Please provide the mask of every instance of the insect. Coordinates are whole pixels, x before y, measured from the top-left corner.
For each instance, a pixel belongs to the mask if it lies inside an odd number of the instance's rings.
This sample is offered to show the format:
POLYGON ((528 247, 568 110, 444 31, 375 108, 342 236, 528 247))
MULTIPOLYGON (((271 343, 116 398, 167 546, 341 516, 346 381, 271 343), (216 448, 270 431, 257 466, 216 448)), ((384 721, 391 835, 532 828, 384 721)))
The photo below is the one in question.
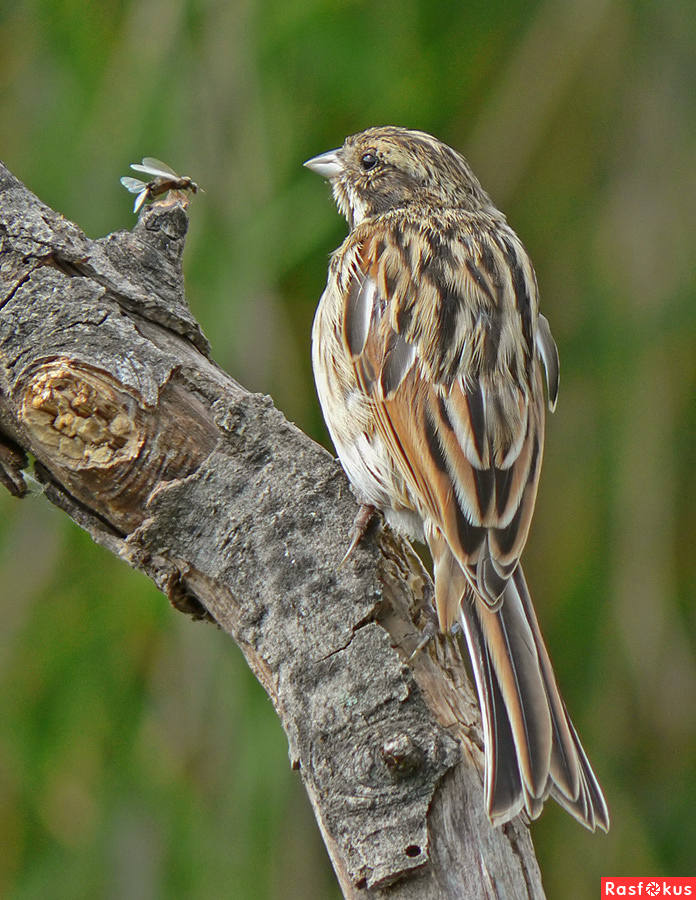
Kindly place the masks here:
POLYGON ((154 177, 148 182, 129 176, 125 176, 120 179, 121 184, 130 192, 137 195, 134 205, 133 212, 137 214, 145 203, 171 190, 182 191, 190 190, 194 194, 202 189, 188 176, 180 176, 167 164, 153 157, 144 157, 141 164, 130 164, 132 169, 154 177))

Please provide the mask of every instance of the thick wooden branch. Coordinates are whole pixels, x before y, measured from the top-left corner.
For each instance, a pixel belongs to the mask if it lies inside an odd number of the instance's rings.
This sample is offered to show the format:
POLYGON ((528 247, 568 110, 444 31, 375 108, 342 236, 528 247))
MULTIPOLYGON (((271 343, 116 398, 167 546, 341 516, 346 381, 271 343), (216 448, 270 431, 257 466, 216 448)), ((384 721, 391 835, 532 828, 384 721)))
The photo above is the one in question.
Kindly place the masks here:
POLYGON ((177 196, 148 208, 134 229, 91 242, 76 226, 45 206, 0 164, 0 472, 6 487, 20 497, 29 452, 49 500, 63 509, 99 543, 151 577, 180 610, 213 619, 235 639, 274 704, 288 738, 291 763, 303 779, 345 898, 538 898, 544 896, 528 829, 521 820, 494 829, 485 817, 481 783, 482 754, 478 712, 456 641, 440 639, 409 661, 420 635, 411 619, 431 596, 431 581, 412 549, 386 529, 376 526, 343 569, 336 570, 357 508, 335 459, 284 419, 268 397, 248 393, 209 359, 207 342, 185 304, 181 266, 187 223, 185 198, 177 196))

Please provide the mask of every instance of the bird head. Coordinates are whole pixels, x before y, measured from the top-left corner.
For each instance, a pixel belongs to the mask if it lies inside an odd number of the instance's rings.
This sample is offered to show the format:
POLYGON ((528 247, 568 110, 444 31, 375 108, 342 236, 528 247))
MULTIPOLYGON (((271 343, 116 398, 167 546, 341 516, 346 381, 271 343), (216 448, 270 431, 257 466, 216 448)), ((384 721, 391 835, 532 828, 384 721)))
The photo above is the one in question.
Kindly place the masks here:
POLYGON ((444 208, 460 208, 471 211, 478 209, 492 209, 492 203, 464 158, 444 143, 424 132, 393 126, 372 127, 347 138, 342 147, 310 159, 303 164, 330 181, 339 211, 346 217, 351 230, 367 218, 383 214, 391 210, 412 207, 428 210, 444 208))

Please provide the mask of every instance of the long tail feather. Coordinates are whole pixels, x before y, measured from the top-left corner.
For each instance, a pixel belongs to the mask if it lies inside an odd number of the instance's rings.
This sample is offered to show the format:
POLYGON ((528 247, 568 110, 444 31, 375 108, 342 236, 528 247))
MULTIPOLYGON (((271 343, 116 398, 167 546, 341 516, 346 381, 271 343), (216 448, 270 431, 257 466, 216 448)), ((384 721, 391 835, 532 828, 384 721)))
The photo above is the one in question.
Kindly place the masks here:
POLYGON ((578 734, 568 714, 557 685, 549 656, 544 643, 523 573, 520 566, 513 577, 517 594, 532 629, 544 679, 554 730, 554 743, 550 773, 551 781, 550 795, 571 814, 593 831, 598 827, 607 832, 610 825, 610 818, 605 798, 580 741, 578 734))
MULTIPOLYGON (((488 814, 493 824, 502 824, 523 810, 533 819, 539 815, 546 799, 551 796, 589 830, 609 829, 609 816, 605 799, 560 695, 547 651, 542 638, 521 567, 518 567, 507 585, 502 605, 495 613, 473 596, 460 578, 451 578, 447 591, 461 592, 461 620, 470 653, 481 706, 486 751, 485 792, 488 814)), ((452 593, 446 603, 451 609, 452 593)))

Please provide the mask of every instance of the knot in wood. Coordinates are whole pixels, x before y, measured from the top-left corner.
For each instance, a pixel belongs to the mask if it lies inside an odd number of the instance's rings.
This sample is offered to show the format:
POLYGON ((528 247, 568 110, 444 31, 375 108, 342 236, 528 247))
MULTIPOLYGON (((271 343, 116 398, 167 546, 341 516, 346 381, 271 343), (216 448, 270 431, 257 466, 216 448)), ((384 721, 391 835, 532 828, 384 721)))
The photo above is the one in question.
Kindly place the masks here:
POLYGON ((409 735, 405 733, 399 733, 384 741, 380 749, 380 754, 388 769, 394 774, 404 777, 411 774, 423 765, 424 755, 421 749, 417 746, 409 735))
POLYGON ((143 425, 137 402, 105 372, 79 365, 65 358, 43 364, 34 372, 24 391, 20 412, 21 418, 34 439, 60 457, 61 465, 69 469, 105 468, 137 456, 145 438, 143 425))

